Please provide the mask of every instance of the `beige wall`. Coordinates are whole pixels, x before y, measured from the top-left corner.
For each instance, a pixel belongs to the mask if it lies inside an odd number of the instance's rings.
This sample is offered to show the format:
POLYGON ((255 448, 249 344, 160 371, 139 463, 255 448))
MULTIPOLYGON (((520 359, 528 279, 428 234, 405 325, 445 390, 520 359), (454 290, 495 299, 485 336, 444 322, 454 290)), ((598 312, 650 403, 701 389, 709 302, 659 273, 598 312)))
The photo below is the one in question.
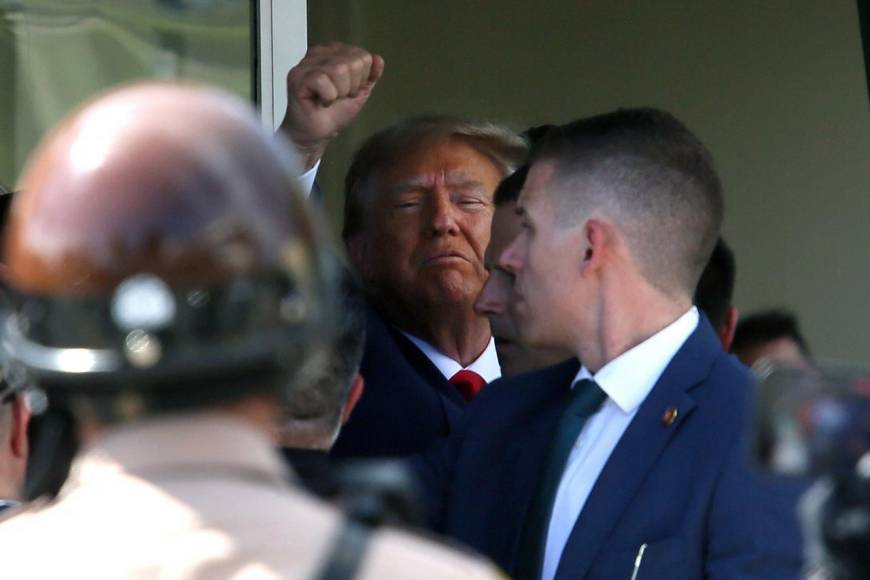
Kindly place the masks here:
POLYGON ((863 67, 856 2, 852 0, 734 0, 730 2, 687 0, 627 1, 599 0, 539 2, 454 0, 405 2, 382 0, 309 0, 310 41, 342 40, 360 44, 385 56, 387 72, 357 124, 333 145, 321 174, 333 213, 341 209, 341 180, 350 152, 366 134, 409 114, 430 111, 457 113, 506 121, 519 128, 601 112, 621 106, 652 105, 672 111, 698 133, 714 153, 727 190, 726 236, 738 258, 737 306, 744 312, 766 306, 792 306, 800 315, 806 333, 819 357, 870 363, 870 109, 863 67))

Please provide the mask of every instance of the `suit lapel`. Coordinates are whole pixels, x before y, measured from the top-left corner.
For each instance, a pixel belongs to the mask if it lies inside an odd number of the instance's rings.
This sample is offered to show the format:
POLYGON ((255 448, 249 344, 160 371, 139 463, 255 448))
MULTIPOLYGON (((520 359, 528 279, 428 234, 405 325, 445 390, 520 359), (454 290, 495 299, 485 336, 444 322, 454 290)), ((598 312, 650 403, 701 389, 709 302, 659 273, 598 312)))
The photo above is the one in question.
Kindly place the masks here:
POLYGON ((695 401, 687 392, 706 377, 721 346, 706 320, 702 317, 697 328, 678 352, 643 403, 600 474, 569 537, 557 569, 556 580, 562 580, 583 578, 600 550, 604 546, 621 515, 638 491, 646 476, 683 422, 695 406, 695 401), (670 408, 676 408, 677 415, 673 423, 666 425, 662 415, 670 408))
POLYGON ((513 543, 508 550, 510 558, 504 565, 509 572, 514 569, 518 545, 527 514, 550 446, 563 408, 562 404, 580 365, 575 359, 535 373, 527 378, 507 379, 520 381, 527 396, 522 404, 525 420, 512 423, 510 427, 513 435, 521 433, 521 437, 505 437, 503 453, 500 460, 494 463, 501 466, 504 471, 497 479, 501 482, 499 505, 512 507, 504 510, 504 516, 510 519, 501 526, 513 543))
POLYGON ((467 403, 458 391, 444 376, 441 372, 423 352, 396 328, 391 325, 387 324, 388 331, 399 349, 413 367, 427 383, 431 385, 439 395, 439 400, 443 408, 446 419, 452 428, 461 411, 467 403))

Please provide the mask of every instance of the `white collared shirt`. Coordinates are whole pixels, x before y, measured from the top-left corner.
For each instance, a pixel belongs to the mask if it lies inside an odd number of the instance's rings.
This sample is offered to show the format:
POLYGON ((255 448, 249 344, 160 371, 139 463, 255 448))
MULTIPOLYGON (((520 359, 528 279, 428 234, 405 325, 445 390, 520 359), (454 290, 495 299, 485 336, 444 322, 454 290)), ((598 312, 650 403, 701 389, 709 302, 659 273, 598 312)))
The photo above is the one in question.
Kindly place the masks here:
POLYGON ((693 306, 688 312, 654 335, 606 364, 594 376, 583 365, 574 380, 574 384, 583 379, 593 379, 608 396, 601 408, 587 420, 568 458, 555 499, 548 531, 541 580, 552 580, 555 576, 562 553, 575 524, 592 489, 611 454, 642 404, 674 356, 698 325, 699 317, 697 308, 693 306))
POLYGON ((400 329, 398 330, 418 347, 448 380, 455 374, 461 370, 469 370, 479 374, 488 384, 501 377, 501 370, 497 355, 494 338, 491 337, 485 349, 478 358, 466 367, 439 351, 433 345, 400 329))
POLYGON ((320 165, 320 160, 318 160, 312 168, 304 172, 297 178, 300 186, 301 191, 303 191, 306 198, 310 197, 316 178, 317 173, 320 165))

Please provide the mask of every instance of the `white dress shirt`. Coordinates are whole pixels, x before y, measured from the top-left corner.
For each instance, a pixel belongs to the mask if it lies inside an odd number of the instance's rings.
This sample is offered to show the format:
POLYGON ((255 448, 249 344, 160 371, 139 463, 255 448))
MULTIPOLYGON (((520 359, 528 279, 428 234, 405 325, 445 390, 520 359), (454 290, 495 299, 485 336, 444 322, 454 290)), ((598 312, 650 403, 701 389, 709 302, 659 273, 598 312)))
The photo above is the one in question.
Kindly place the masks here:
POLYGON ((312 168, 303 173, 297 178, 299 182, 302 192, 304 192, 305 197, 310 197, 316 178, 320 163, 319 159, 312 168))
POLYGON ((593 376, 584 365, 574 379, 574 384, 583 379, 593 379, 606 394, 607 398, 600 409, 586 421, 568 459, 556 494, 548 531, 542 575, 542 580, 552 580, 555 576, 561 556, 572 530, 595 483, 613 451, 643 402, 679 349, 697 327, 699 315, 696 307, 692 307, 688 312, 654 335, 606 364, 593 376))
POLYGON ((448 380, 455 374, 461 370, 468 370, 476 373, 489 383, 501 377, 501 370, 496 351, 494 338, 490 338, 488 345, 478 358, 466 367, 439 351, 429 343, 400 329, 400 332, 419 348, 448 380))

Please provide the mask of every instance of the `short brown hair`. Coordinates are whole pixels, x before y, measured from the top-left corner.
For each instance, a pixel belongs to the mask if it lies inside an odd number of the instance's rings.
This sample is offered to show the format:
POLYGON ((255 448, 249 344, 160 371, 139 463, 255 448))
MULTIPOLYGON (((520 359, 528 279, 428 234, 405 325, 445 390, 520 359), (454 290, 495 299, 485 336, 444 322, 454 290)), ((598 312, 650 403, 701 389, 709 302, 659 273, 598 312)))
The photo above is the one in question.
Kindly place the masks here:
POLYGON ((472 121, 454 117, 429 115, 410 118, 378 132, 365 141, 355 154, 345 179, 345 206, 342 236, 345 242, 362 229, 363 213, 361 192, 367 182, 411 148, 423 142, 442 137, 452 137, 466 142, 491 160, 503 175, 507 175, 523 162, 528 152, 527 142, 522 136, 502 126, 493 123, 472 121))
POLYGON ((575 225, 580 216, 599 209, 618 222, 640 271, 652 285, 667 293, 687 292, 691 297, 718 238, 724 212, 722 188, 709 151, 691 131, 669 113, 657 109, 642 108, 621 110, 576 121, 549 131, 534 153, 532 162, 549 161, 555 165, 554 181, 561 185, 553 199, 557 206, 560 226, 575 225))

